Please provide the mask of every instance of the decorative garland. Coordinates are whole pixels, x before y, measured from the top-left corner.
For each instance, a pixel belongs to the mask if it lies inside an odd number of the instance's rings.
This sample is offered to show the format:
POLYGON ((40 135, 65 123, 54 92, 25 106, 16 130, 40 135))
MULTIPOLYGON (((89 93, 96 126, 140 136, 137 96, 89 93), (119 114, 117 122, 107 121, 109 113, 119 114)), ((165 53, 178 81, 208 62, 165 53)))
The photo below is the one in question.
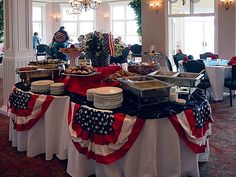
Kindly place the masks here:
POLYGON ((141 15, 141 0, 131 0, 131 2, 129 4, 130 7, 133 8, 135 13, 137 22, 138 28, 137 32, 140 37, 142 36, 142 30, 141 15))

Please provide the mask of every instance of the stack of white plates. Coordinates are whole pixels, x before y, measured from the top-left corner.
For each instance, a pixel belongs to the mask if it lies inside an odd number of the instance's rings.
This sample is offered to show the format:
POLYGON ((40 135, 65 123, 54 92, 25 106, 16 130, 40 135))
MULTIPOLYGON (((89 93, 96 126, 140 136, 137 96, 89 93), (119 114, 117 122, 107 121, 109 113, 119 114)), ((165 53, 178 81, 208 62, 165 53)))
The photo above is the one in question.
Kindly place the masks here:
POLYGON ((53 83, 52 85, 51 83, 50 90, 50 94, 55 95, 60 95, 64 93, 64 83, 53 83))
POLYGON ((95 89, 93 94, 94 104, 95 107, 101 109, 113 109, 117 108, 121 106, 123 101, 123 90, 121 88, 115 87, 101 87, 96 89, 95 89))
POLYGON ((93 89, 88 89, 86 93, 87 99, 89 101, 94 101, 94 95, 93 97, 94 91, 97 89, 95 88, 91 88, 93 89))
POLYGON ((43 93, 48 93, 50 90, 50 85, 54 83, 54 81, 50 80, 42 80, 38 81, 35 81, 31 83, 31 90, 32 92, 43 93))

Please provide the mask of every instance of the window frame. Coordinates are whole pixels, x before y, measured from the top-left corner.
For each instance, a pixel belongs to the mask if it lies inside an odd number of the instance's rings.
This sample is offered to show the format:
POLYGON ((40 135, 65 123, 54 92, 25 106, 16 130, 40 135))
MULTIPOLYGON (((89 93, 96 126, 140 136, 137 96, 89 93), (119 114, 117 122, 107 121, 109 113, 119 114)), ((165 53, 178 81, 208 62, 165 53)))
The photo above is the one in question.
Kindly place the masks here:
POLYGON ((217 37, 218 31, 218 22, 217 24, 218 19, 218 15, 217 0, 214 0, 214 12, 212 13, 193 13, 194 9, 193 10, 194 3, 191 2, 190 5, 190 13, 188 14, 170 14, 170 9, 168 8, 172 7, 168 4, 171 3, 167 0, 165 3, 166 9, 166 23, 165 25, 168 30, 166 34, 166 53, 168 53, 168 56, 171 58, 173 54, 172 51, 168 50, 170 49, 170 45, 173 45, 171 44, 170 43, 170 38, 174 39, 173 38, 172 33, 170 36, 170 18, 177 17, 201 17, 214 16, 215 20, 214 22, 215 26, 214 33, 215 37, 214 46, 214 52, 217 53, 218 53, 218 35, 217 37))
MULTIPOLYGON (((124 37, 123 35, 121 36, 123 41, 126 43, 127 36, 134 37, 140 38, 139 37, 139 36, 136 31, 136 35, 129 35, 127 34, 128 22, 135 22, 136 24, 136 20, 135 18, 133 19, 128 19, 127 16, 127 12, 126 8, 128 7, 129 1, 123 1, 121 2, 113 2, 109 3, 109 7, 110 21, 110 30, 113 34, 114 29, 113 31, 114 24, 112 23, 117 22, 124 22, 124 37), (114 21, 113 16, 113 8, 116 6, 123 6, 124 8, 124 19, 115 19, 114 21)), ((140 44, 140 40, 139 43, 137 44, 140 44)))
MULTIPOLYGON (((41 19, 43 20, 39 21, 34 21, 33 18, 32 18, 32 31, 33 29, 33 24, 36 23, 41 23, 42 36, 40 36, 41 40, 41 43, 46 43, 46 3, 40 2, 32 2, 32 17, 33 17, 33 7, 40 7, 41 9, 41 19)), ((34 30, 33 33, 35 32, 34 30)))
POLYGON ((198 16, 210 16, 215 15, 217 7, 217 5, 216 0, 214 0, 214 8, 212 13, 203 13, 205 12, 198 13, 194 13, 194 6, 195 2, 194 4, 191 0, 188 1, 190 1, 190 5, 189 7, 190 13, 186 14, 183 13, 173 14, 171 12, 172 9, 170 4, 172 4, 167 0, 167 13, 168 17, 186 17, 191 16, 189 17, 198 16))
MULTIPOLYGON (((82 34, 79 32, 81 31, 80 28, 80 23, 88 22, 92 22, 93 24, 93 32, 96 28, 96 10, 93 11, 94 18, 92 19, 94 20, 80 20, 79 18, 79 14, 76 14, 77 18, 77 20, 63 20, 63 8, 71 8, 69 4, 61 3, 60 6, 60 12, 61 16, 60 21, 60 25, 61 25, 68 22, 69 23, 76 23, 77 29, 77 37, 82 34)), ((78 41, 73 41, 73 43, 75 43, 78 41)), ((70 33, 67 34, 70 36, 70 33)))

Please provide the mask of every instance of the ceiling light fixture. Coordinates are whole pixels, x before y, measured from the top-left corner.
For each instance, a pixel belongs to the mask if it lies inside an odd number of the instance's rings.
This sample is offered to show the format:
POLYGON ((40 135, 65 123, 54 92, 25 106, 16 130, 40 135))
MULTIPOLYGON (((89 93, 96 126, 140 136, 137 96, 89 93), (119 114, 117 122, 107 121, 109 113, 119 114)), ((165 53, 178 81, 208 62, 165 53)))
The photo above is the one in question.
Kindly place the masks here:
POLYGON ((73 9, 71 13, 73 14, 80 13, 84 8, 85 12, 90 9, 97 9, 99 4, 101 3, 101 0, 69 0, 69 3, 72 9, 73 9))

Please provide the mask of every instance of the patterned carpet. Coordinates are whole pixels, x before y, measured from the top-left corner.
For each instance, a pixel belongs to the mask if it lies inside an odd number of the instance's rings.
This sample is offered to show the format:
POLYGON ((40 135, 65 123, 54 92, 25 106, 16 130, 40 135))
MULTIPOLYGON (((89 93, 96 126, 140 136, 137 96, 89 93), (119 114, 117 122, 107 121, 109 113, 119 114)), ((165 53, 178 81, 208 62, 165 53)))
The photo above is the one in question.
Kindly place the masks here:
MULTIPOLYGON (((212 108, 215 121, 210 139, 210 147, 211 153, 209 162, 200 164, 200 171, 201 177, 236 177, 236 136, 236 110, 235 112, 236 104, 236 99, 234 99, 234 106, 229 108, 229 99, 226 97, 224 102, 220 102, 212 103, 212 108)), ((67 161, 59 161, 56 157, 50 161, 45 161, 45 155, 43 154, 39 156, 31 158, 26 157, 26 152, 19 152, 14 148, 11 147, 11 144, 8 140, 8 118, 0 115, 0 177, 66 177, 70 176, 66 172, 66 167, 67 161)))
POLYGON ((211 103, 213 115, 215 120, 212 130, 212 134, 210 137, 210 152, 211 150, 209 162, 200 164, 200 171, 201 177, 236 177, 236 99, 235 99, 232 107, 229 106, 229 98, 227 97, 221 102, 211 103))

